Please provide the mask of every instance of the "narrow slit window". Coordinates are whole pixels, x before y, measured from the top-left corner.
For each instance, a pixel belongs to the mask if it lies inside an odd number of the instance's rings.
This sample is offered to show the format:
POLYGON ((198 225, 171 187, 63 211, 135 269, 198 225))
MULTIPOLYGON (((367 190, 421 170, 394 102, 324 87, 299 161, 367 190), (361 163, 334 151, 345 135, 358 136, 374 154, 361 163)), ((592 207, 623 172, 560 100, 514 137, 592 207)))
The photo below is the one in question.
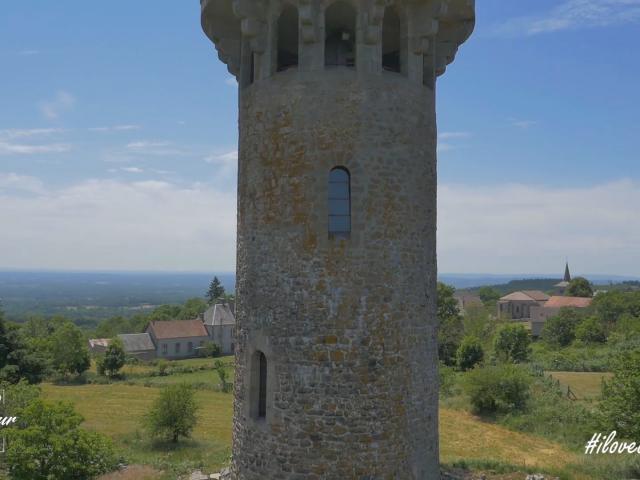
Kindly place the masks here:
POLYGON ((267 360, 265 354, 259 351, 259 380, 258 403, 257 418, 266 418, 267 394, 267 360))
POLYGON ((350 174, 346 168, 338 167, 331 170, 329 177, 328 200, 328 218, 329 234, 336 236, 349 236, 351 229, 351 210, 350 187, 350 174))

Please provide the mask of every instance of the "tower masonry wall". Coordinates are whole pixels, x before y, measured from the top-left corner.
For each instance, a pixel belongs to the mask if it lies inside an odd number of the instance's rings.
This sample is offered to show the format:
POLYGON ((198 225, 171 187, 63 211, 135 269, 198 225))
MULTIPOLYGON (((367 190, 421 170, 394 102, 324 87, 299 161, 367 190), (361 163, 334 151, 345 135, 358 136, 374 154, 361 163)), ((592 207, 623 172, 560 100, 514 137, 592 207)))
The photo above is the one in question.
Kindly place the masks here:
POLYGON ((336 67, 319 72, 285 71, 246 87, 241 93, 238 202, 237 331, 232 477, 238 480, 271 479, 438 479, 436 303, 436 128, 433 90, 395 73, 363 75, 350 68, 336 67), (328 179, 331 168, 344 166, 351 174, 351 232, 349 238, 331 238, 328 233, 328 179), (267 405, 264 419, 254 414, 258 374, 256 351, 265 353, 267 361, 267 405))

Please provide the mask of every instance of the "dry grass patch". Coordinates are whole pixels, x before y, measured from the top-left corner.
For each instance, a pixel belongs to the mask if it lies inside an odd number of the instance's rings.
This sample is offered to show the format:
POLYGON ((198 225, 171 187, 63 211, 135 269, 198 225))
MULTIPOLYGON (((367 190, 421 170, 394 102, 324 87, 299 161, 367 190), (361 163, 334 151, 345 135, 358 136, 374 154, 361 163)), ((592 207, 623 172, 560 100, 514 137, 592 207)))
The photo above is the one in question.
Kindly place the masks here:
POLYGON ((561 386, 565 392, 568 385, 579 400, 596 400, 600 398, 601 394, 602 379, 608 380, 612 377, 612 373, 590 372, 559 372, 548 372, 554 380, 559 380, 561 386))
POLYGON ((538 467, 544 469, 561 470, 579 461, 579 456, 560 445, 541 438, 509 430, 501 426, 495 424, 484 422, 467 412, 447 409, 440 409, 440 432, 441 462, 450 463, 461 460, 478 460, 502 462, 517 466, 528 467, 538 467))

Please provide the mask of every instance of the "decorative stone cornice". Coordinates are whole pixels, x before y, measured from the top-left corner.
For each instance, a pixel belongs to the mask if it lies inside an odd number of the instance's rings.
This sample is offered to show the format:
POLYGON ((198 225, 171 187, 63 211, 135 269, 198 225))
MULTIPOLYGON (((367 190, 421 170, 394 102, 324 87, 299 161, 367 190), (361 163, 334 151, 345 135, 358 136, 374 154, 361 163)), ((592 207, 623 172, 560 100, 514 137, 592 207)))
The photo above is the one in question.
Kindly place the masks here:
MULTIPOLYGON (((358 7, 362 27, 359 33, 363 36, 358 40, 364 45, 376 45, 381 41, 384 12, 386 7, 394 3, 410 8, 411 13, 408 51, 416 55, 435 55, 435 73, 440 76, 454 59, 458 48, 472 33, 475 22, 475 0, 392 0, 354 0, 358 7)), ((248 42, 252 51, 259 54, 264 52, 269 47, 268 34, 269 24, 268 13, 269 7, 268 2, 277 0, 201 0, 202 15, 201 20, 203 29, 216 47, 220 60, 227 64, 229 72, 238 77, 240 72, 242 44, 248 42)), ((319 41, 321 12, 320 3, 314 0, 290 0, 298 9, 301 39, 304 44, 312 44, 319 41)))

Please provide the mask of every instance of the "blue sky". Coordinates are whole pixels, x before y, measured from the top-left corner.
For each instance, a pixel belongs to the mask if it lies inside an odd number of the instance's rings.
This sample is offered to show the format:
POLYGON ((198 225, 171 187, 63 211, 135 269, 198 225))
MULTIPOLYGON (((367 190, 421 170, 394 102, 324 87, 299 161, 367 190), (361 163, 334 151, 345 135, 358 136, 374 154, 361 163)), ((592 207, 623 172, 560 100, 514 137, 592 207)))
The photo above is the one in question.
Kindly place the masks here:
MULTIPOLYGON (((0 26, 0 229, 0 268, 167 270, 234 270, 237 87, 200 29, 198 1, 123 1, 98 2, 25 0, 4 3, 0 26)), ((560 273, 566 256, 577 272, 640 275, 640 168, 638 142, 640 135, 640 0, 477 0, 477 29, 438 84, 439 156, 439 267, 442 272, 560 273)))

